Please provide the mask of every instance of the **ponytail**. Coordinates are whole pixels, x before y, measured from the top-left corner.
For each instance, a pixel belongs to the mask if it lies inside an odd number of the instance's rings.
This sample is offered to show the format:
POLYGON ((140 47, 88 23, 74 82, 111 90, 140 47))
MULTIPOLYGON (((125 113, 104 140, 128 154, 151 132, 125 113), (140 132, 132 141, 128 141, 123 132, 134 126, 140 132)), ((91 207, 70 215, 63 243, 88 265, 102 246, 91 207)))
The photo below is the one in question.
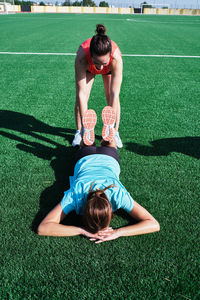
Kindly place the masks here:
POLYGON ((105 34, 106 32, 106 27, 102 24, 97 24, 96 27, 96 31, 95 29, 96 35, 91 39, 90 48, 90 52, 92 57, 95 53, 95 55, 100 56, 106 55, 108 53, 112 54, 111 53, 112 49, 111 42, 110 38, 105 34))
POLYGON ((107 187, 103 189, 98 189, 94 191, 92 191, 92 188, 94 184, 94 182, 93 182, 90 187, 89 194, 88 192, 87 200, 88 200, 95 196, 100 197, 100 198, 103 197, 103 198, 108 200, 109 201, 107 198, 107 197, 104 192, 108 189, 112 187, 116 187, 115 186, 114 184, 110 185, 107 187))
POLYGON ((102 24, 97 24, 96 27, 96 31, 95 31, 97 35, 105 35, 106 31, 106 27, 102 24))

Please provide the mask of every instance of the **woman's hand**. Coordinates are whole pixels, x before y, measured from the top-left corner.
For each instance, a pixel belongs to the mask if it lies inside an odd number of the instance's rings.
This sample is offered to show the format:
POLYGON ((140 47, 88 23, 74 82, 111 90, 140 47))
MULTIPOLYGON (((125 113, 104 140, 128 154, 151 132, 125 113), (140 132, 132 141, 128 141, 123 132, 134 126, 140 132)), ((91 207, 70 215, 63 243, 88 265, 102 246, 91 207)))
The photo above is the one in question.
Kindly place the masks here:
POLYGON ((116 229, 110 228, 112 227, 108 227, 106 228, 101 230, 95 234, 97 236, 90 238, 90 241, 94 241, 96 244, 116 239, 120 236, 118 230, 116 229))
POLYGON ((81 235, 82 233, 82 235, 87 237, 87 238, 95 240, 98 239, 98 232, 93 234, 93 233, 87 231, 83 229, 82 230, 81 235))

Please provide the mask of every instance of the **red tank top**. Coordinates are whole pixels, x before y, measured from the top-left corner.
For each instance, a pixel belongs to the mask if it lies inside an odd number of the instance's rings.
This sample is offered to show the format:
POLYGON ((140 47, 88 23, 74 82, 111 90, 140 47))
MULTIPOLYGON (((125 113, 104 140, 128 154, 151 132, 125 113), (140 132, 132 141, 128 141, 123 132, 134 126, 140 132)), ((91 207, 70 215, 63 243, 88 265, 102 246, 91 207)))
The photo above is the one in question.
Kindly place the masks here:
MULTIPOLYGON (((102 70, 100 70, 96 69, 96 68, 92 61, 90 50, 90 43, 92 38, 89 38, 81 44, 82 47, 85 53, 89 66, 88 71, 92 73, 93 74, 106 74, 110 72, 109 67, 110 64, 113 57, 113 55, 116 49, 119 49, 117 45, 114 41, 111 40, 112 49, 110 59, 108 65, 104 66, 102 70)), ((120 50, 119 51, 121 54, 120 50)))

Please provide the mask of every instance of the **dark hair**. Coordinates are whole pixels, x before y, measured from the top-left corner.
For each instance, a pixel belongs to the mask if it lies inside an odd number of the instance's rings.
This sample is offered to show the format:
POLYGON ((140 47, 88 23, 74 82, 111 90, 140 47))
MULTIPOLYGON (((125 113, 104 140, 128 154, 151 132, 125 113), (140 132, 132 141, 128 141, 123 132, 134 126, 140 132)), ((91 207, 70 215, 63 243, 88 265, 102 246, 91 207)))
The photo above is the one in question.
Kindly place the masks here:
POLYGON ((115 186, 111 185, 101 190, 99 189, 95 191, 92 191, 92 188, 93 184, 92 184, 89 191, 87 198, 87 201, 85 207, 84 206, 83 220, 86 230, 92 233, 96 233, 100 230, 108 226, 109 226, 111 220, 113 216, 111 204, 106 195, 104 192, 108 189, 115 186))
POLYGON ((94 32, 98 33, 96 35, 92 37, 90 45, 90 52, 92 57, 95 53, 98 56, 106 55, 108 53, 112 54, 111 53, 112 47, 110 38, 105 34, 106 32, 106 27, 102 24, 97 24, 96 27, 96 31, 94 32))

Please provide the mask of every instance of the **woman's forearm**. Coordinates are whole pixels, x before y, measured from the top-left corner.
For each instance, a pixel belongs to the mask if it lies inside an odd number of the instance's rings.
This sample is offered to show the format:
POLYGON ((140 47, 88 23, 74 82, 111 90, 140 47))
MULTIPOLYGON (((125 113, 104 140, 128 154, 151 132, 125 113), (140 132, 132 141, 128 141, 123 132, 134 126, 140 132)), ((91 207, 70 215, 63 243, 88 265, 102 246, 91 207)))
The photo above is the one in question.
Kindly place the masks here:
POLYGON ((68 236, 74 236, 83 234, 83 229, 79 227, 73 226, 69 226, 61 224, 50 222, 42 224, 38 227, 38 233, 39 235, 48 236, 57 236, 61 237, 68 236))
POLYGON ((160 230, 160 228, 159 223, 155 220, 143 220, 145 221, 140 221, 138 224, 122 227, 118 229, 117 228, 117 232, 119 236, 119 237, 126 236, 140 235, 155 232, 160 230))

